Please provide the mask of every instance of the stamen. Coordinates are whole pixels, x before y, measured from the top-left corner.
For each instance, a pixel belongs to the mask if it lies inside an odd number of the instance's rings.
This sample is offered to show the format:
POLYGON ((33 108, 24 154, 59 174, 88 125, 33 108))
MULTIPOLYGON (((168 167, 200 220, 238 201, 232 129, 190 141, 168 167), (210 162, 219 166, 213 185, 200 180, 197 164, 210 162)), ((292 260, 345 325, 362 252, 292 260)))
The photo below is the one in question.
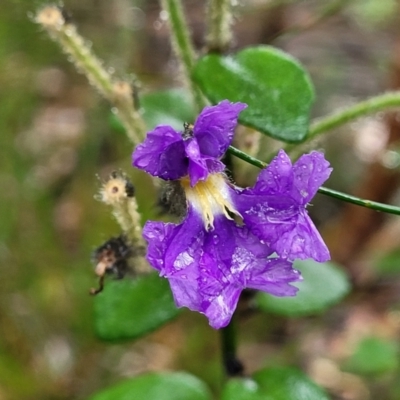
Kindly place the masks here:
POLYGON ((230 190, 223 174, 217 173, 219 174, 210 174, 206 180, 200 181, 193 187, 191 187, 189 179, 186 177, 181 180, 182 186, 185 192, 187 200, 198 213, 202 215, 206 230, 214 229, 214 218, 216 215, 223 214, 228 220, 233 220, 232 214, 242 217, 239 212, 235 209, 231 199, 230 190))

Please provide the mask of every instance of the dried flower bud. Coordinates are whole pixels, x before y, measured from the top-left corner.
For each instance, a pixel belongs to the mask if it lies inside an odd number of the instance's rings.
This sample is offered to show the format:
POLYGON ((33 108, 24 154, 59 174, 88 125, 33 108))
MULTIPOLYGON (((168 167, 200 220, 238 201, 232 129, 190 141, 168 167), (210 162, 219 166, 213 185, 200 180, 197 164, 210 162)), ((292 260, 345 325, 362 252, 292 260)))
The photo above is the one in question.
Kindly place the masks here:
POLYGON ((90 293, 94 295, 102 291, 104 286, 104 276, 108 274, 112 274, 118 279, 122 279, 129 270, 129 260, 133 253, 133 250, 124 235, 119 235, 121 236, 111 238, 95 250, 93 254, 92 260, 95 265, 95 272, 99 279, 99 289, 91 289, 90 293))
POLYGON ((147 273, 151 270, 145 258, 145 253, 146 245, 142 235, 142 231, 140 221, 140 214, 138 213, 136 200, 134 196, 134 187, 125 174, 121 171, 114 171, 110 176, 103 184, 97 197, 97 199, 111 206, 115 217, 122 229, 127 241, 134 250, 132 255, 134 268, 136 273, 147 273))

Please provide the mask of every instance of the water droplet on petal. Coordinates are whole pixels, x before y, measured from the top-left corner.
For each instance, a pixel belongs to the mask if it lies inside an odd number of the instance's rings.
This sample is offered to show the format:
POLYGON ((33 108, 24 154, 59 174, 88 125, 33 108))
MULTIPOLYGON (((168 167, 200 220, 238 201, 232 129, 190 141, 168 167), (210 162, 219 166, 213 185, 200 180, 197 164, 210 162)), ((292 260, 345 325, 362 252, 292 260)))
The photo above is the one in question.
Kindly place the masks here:
POLYGON ((309 196, 307 195, 309 195, 307 191, 303 190, 300 191, 301 196, 305 198, 309 196))
POLYGON ((293 251, 298 252, 302 252, 302 251, 304 247, 305 240, 304 237, 303 237, 299 235, 295 235, 293 239, 292 248, 293 251))

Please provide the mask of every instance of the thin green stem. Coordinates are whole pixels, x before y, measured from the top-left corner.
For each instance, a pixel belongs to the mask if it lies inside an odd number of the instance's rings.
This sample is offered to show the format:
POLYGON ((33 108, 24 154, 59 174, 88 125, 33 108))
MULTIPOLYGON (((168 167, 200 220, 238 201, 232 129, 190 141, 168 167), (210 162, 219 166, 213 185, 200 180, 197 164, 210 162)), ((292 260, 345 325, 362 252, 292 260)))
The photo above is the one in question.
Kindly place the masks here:
POLYGON ((232 146, 230 146, 228 150, 230 154, 231 154, 261 169, 266 167, 268 164, 254 157, 247 154, 236 148, 232 146))
POLYGON ((353 105, 346 109, 338 111, 326 117, 317 120, 312 124, 305 140, 309 140, 322 133, 326 132, 344 124, 359 117, 390 108, 400 107, 400 91, 398 92, 389 92, 369 99, 353 105))
POLYGON ((239 376, 243 373, 243 365, 237 357, 236 350, 237 345, 236 342, 236 334, 235 317, 233 317, 230 322, 229 325, 221 329, 221 337, 222 357, 225 373, 228 377, 232 377, 239 376))
POLYGON ((319 193, 327 195, 343 201, 358 205, 378 211, 398 215, 400 215, 400 207, 398 207, 360 198, 341 192, 321 186, 318 191, 319 193))
POLYGON ((208 5, 208 31, 206 37, 206 46, 208 52, 215 52, 222 53, 228 49, 232 41, 232 29, 231 31, 232 19, 231 0, 209 0, 208 5))
MULTIPOLYGON (((400 215, 400 207, 398 207, 360 198, 341 192, 321 186, 318 191, 320 193, 343 201, 361 206, 375 210, 391 214, 400 215)), ((241 159, 259 168, 265 168, 267 164, 255 158, 244 153, 238 149, 230 146, 228 151, 232 154, 241 159)))
POLYGON ((392 108, 396 108, 400 107, 400 91, 388 92, 384 94, 373 97, 364 101, 360 102, 342 110, 336 111, 330 115, 318 119, 313 122, 303 142, 296 144, 288 144, 284 146, 284 149, 294 157, 302 153, 303 145, 320 135, 360 117, 364 116, 392 108))
POLYGON ((200 110, 205 106, 205 101, 200 90, 195 84, 191 78, 196 59, 195 52, 190 36, 188 27, 186 23, 183 10, 182 5, 180 0, 161 0, 161 4, 163 8, 168 14, 168 19, 171 31, 172 44, 177 55, 182 65, 184 76, 188 86, 192 93, 196 107, 200 110))

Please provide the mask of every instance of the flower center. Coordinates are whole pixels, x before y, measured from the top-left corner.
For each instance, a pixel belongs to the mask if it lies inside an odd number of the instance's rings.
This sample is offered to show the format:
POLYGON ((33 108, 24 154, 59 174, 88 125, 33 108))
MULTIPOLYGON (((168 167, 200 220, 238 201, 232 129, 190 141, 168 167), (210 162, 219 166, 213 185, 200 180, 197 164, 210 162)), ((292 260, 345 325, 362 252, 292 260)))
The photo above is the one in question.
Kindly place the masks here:
POLYGON ((202 181, 198 181, 194 187, 191 187, 189 178, 185 177, 181 179, 181 183, 184 190, 187 200, 191 205, 202 217, 206 230, 213 229, 214 227, 214 217, 217 215, 224 214, 226 218, 233 220, 232 214, 235 214, 241 217, 240 213, 236 210, 231 198, 232 191, 228 185, 223 174, 219 173, 214 174, 209 174, 206 180, 202 181))

